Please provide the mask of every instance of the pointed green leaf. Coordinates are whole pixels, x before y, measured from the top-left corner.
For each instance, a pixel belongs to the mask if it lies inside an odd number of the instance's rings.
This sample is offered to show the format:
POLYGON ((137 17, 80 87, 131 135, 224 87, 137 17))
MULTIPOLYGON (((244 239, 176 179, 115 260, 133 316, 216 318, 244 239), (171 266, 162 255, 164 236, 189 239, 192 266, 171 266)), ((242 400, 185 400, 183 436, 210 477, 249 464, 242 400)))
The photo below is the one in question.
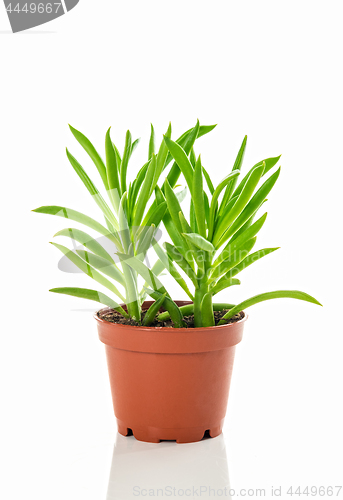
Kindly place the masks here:
POLYGON ((211 202, 210 206, 209 225, 209 239, 211 239, 213 235, 215 218, 216 211, 218 207, 218 199, 222 191, 233 178, 238 177, 241 171, 237 170, 232 172, 226 177, 221 181, 214 191, 211 202))
POLYGON ((103 182, 106 189, 108 189, 108 185, 106 169, 105 165, 102 159, 96 150, 93 145, 86 136, 74 128, 70 124, 69 127, 74 136, 90 157, 95 165, 99 172, 103 182))
POLYGON ((90 217, 72 209, 60 206, 43 206, 33 210, 34 212, 53 215, 59 216, 73 221, 78 222, 96 231, 105 236, 116 244, 118 244, 116 240, 106 227, 105 227, 95 220, 90 217))
POLYGON ((153 155, 154 153, 155 155, 155 134, 153 125, 151 123, 151 131, 149 143, 148 160, 150 160, 153 155))
POLYGON ((204 166, 202 167, 204 176, 208 187, 211 195, 213 195, 215 190, 213 184, 209 175, 204 166))
POLYGON ((139 226, 142 220, 146 206, 149 200, 150 196, 150 190, 152 185, 157 163, 156 156, 157 155, 153 155, 148 168, 142 187, 139 194, 134 213, 133 222, 133 226, 139 226))
POLYGON ((232 254, 217 266, 213 268, 211 273, 210 280, 214 281, 224 274, 226 274, 229 270, 233 268, 243 260, 252 249, 256 241, 256 237, 250 239, 243 244, 232 254))
POLYGON ((181 209, 178 199, 170 185, 167 178, 166 179, 164 185, 164 192, 166 199, 168 210, 176 229, 180 233, 182 233, 182 228, 181 223, 179 217, 179 213, 181 209))
POLYGON ((205 209, 203 193, 203 187, 202 170, 201 159, 199 155, 196 163, 194 171, 192 187, 190 190, 193 195, 192 197, 193 201, 198 230, 200 236, 206 239, 206 224, 205 209))
POLYGON ((142 321, 143 326, 149 326, 154 320, 161 307, 163 306, 164 301, 166 297, 166 294, 162 294, 149 308, 145 314, 143 322, 142 321))
POLYGON ((239 195, 251 173, 254 169, 263 165, 265 165, 264 169, 263 176, 267 173, 269 172, 269 170, 275 166, 281 157, 281 154, 280 156, 266 159, 261 161, 254 165, 242 180, 239 185, 236 189, 233 195, 234 196, 239 195))
POLYGON ((167 291, 163 285, 154 273, 142 262, 136 257, 121 253, 118 252, 117 254, 122 264, 126 264, 131 267, 134 271, 143 277, 143 278, 153 290, 162 293, 160 294, 166 293, 168 298, 170 296, 167 291))
POLYGON ((280 291, 269 292, 257 295, 251 298, 244 301, 228 311, 223 317, 219 324, 225 324, 225 320, 229 319, 233 316, 241 311, 258 303, 268 300, 279 298, 289 298, 301 300, 309 302, 318 305, 323 306, 315 298, 305 293, 300 291, 290 290, 282 290, 280 291))
POLYGON ((224 289, 228 288, 228 287, 241 284, 240 280, 234 278, 230 279, 229 277, 229 279, 224 276, 224 277, 220 279, 217 283, 210 291, 212 295, 214 295, 218 293, 224 289))
POLYGON ((213 263, 214 268, 215 267, 228 258, 240 248, 244 243, 258 234, 264 223, 268 214, 266 213, 252 225, 243 233, 238 237, 232 241, 227 244, 220 254, 213 263))
POLYGON ((195 300, 189 289, 185 281, 180 274, 176 269, 170 257, 163 250, 159 245, 156 239, 153 245, 154 249, 159 259, 163 264, 164 268, 166 268, 174 279, 178 283, 188 296, 191 300, 195 300))
POLYGON ((83 272, 96 281, 100 284, 107 288, 123 300, 124 299, 116 287, 108 280, 101 274, 93 268, 87 263, 85 262, 77 255, 68 248, 53 242, 50 243, 57 248, 72 262, 83 272))
POLYGON ((127 175, 127 169, 129 160, 131 155, 132 141, 132 137, 130 132, 129 129, 126 133, 125 143, 123 156, 121 164, 120 175, 121 192, 123 193, 127 191, 127 181, 126 183, 127 175))
MULTIPOLYGON (((187 156, 191 153, 194 144, 199 134, 200 128, 199 120, 197 120, 196 126, 192 129, 189 132, 182 141, 177 141, 176 143, 182 150, 187 156)), ((169 173, 167 177, 171 187, 174 187, 180 174, 182 169, 176 160, 176 158, 174 158, 175 161, 171 168, 169 173)), ((189 163, 192 169, 193 168, 191 163, 189 163)), ((170 150, 169 150, 173 157, 174 156, 170 150)))
POLYGON ((123 308, 116 302, 101 292, 94 290, 81 288, 65 287, 60 288, 54 288, 49 290, 50 292, 68 295, 95 301, 112 308, 122 314, 125 318, 129 317, 123 308))
POLYGON ((224 235, 236 219, 241 213, 250 200, 263 172, 263 166, 262 166, 255 169, 252 173, 242 191, 238 197, 237 200, 231 209, 224 211, 223 216, 221 217, 217 227, 216 227, 213 239, 213 243, 216 248, 219 248, 224 241, 224 235))
MULTIPOLYGON (((173 328, 181 328, 187 326, 183 321, 183 317, 179 307, 177 305, 170 297, 166 296, 164 300, 164 307, 168 312, 170 317, 174 324, 173 328)), ((147 293, 155 300, 158 300, 162 294, 161 293, 151 289, 146 289, 147 293)))
POLYGON ((198 283, 196 275, 193 268, 189 265, 189 259, 186 259, 185 256, 187 254, 181 254, 176 247, 167 242, 164 243, 164 244, 168 257, 180 267, 191 280, 196 288, 198 287, 198 283))
MULTIPOLYGON (((233 178, 227 186, 220 206, 219 212, 221 215, 224 211, 227 204, 230 199, 236 184, 237 178, 233 178)), ((247 140, 247 136, 245 136, 242 143, 236 158, 232 171, 236 170, 240 170, 243 162, 246 146, 247 140)))
MULTIPOLYGON (((193 168, 184 150, 176 143, 170 139, 165 136, 164 135, 164 139, 169 151, 172 155, 174 159, 184 176, 188 186, 190 193, 192 193, 193 187, 193 168)), ((175 184, 171 183, 172 188, 175 184)), ((168 175, 168 179, 170 183, 170 178, 168 175)))
POLYGON ((242 212, 232 225, 224 234, 218 244, 218 246, 222 244, 226 241, 237 232, 250 217, 255 214, 265 201, 266 197, 269 193, 275 184, 279 176, 280 172, 280 167, 276 172, 269 177, 256 192, 251 199, 242 212))
POLYGON ((117 161, 117 157, 116 152, 113 146, 110 135, 110 127, 107 131, 105 139, 106 162, 106 166, 108 185, 109 195, 113 206, 118 214, 118 212, 121 195, 120 185, 119 178, 119 169, 117 161))
POLYGON ((81 250, 76 250, 76 252, 83 260, 102 273, 110 277, 125 287, 126 286, 123 275, 116 265, 106 259, 87 251, 81 250))
POLYGON ((106 217, 117 230, 118 228, 118 223, 112 212, 100 193, 77 160, 66 150, 68 158, 72 166, 92 196, 94 200, 102 211, 106 217))
POLYGON ((210 242, 198 234, 194 233, 182 233, 182 234, 186 239, 188 241, 198 248, 207 252, 212 253, 216 250, 215 249, 211 242, 210 242))
POLYGON ((125 192, 122 197, 120 202, 119 211, 118 218, 119 216, 119 222, 120 236, 124 250, 127 253, 131 242, 129 224, 128 226, 127 205, 127 193, 125 192))
POLYGON ((79 230, 75 228, 67 228, 57 232, 53 237, 60 236, 65 236, 70 238, 80 243, 88 249, 97 255, 113 263, 114 261, 110 254, 105 250, 101 244, 84 231, 79 230))
MULTIPOLYGON (((166 161, 168 153, 168 149, 163 138, 156 158, 156 162, 155 173, 153 181, 150 188, 150 192, 149 194, 151 195, 156 186, 158 181, 165 166, 166 161)), ((166 137, 170 138, 171 136, 171 124, 170 122, 167 130, 165 136, 166 137)))
POLYGON ((281 247, 277 247, 273 248, 267 248, 260 250, 257 251, 249 255, 236 265, 225 275, 227 278, 231 278, 236 275, 240 272, 244 270, 244 269, 265 256, 268 255, 273 252, 280 248, 281 247))

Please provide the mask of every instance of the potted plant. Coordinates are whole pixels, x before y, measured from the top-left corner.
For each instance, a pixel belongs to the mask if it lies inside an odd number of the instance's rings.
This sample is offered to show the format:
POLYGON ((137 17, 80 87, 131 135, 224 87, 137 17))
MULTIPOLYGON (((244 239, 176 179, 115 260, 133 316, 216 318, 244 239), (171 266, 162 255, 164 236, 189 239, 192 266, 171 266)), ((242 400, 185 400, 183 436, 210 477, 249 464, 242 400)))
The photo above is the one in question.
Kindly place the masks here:
POLYGON ((128 163, 137 142, 131 142, 131 134, 127 131, 124 151, 121 157, 108 132, 105 139, 106 159, 105 163, 86 137, 71 127, 73 134, 89 155, 98 169, 113 208, 111 209, 76 159, 67 151, 70 162, 104 214, 106 227, 79 212, 61 207, 42 207, 34 211, 62 216, 84 224, 104 236, 114 247, 109 251, 98 241, 83 231, 71 227, 60 231, 54 236, 67 236, 82 244, 85 249, 73 251, 54 243, 79 269, 115 294, 115 299, 95 290, 75 288, 53 288, 52 292, 72 295, 98 301, 108 307, 95 314, 100 340, 105 344, 114 408, 119 432, 124 435, 132 433, 137 439, 145 441, 175 440, 179 442, 199 441, 206 433, 213 437, 221 433, 227 405, 235 348, 242 338, 244 322, 247 318, 244 310, 256 303, 275 298, 295 298, 321 305, 316 299, 302 292, 285 290, 263 293, 238 304, 213 303, 213 297, 221 290, 241 283, 235 276, 248 266, 277 248, 268 248, 251 253, 258 233, 265 221, 266 213, 254 221, 256 214, 277 180, 280 168, 263 180, 281 157, 269 158, 254 165, 238 184, 246 143, 245 137, 230 174, 214 188, 210 177, 193 148, 196 139, 212 130, 214 126, 200 126, 198 121, 196 126, 186 132, 175 142, 171 140, 171 126, 167 131, 156 155, 153 126, 150 135, 148 160, 131 183, 127 181, 128 163), (189 301, 174 301, 159 276, 165 268, 188 296, 189 301), (176 183, 182 171, 191 197, 189 219, 180 207, 186 190, 176 192, 176 183), (159 243, 156 231, 162 221, 172 242, 159 243), (151 268, 145 260, 151 246, 158 259, 151 268), (165 169, 173 161, 172 166, 159 187, 158 182, 165 169), (138 279, 143 278, 145 283, 139 292, 138 279), (154 301, 145 301, 148 294, 154 301))

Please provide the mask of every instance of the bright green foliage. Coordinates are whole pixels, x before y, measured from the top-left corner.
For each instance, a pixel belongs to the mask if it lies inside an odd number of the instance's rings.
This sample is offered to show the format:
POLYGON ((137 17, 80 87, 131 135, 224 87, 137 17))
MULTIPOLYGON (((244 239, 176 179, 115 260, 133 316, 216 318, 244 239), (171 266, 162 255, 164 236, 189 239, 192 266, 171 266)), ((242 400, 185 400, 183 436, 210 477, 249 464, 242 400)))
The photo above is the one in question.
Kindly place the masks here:
POLYGON ((96 301, 112 308, 140 323, 142 303, 149 294, 155 301, 146 313, 143 322, 144 327, 151 324, 162 305, 165 311, 158 316, 162 321, 170 317, 175 327, 187 327, 182 317, 194 313, 195 327, 209 327, 215 324, 214 311, 228 310, 220 324, 242 310, 260 302, 276 298, 293 298, 321 305, 316 299, 302 292, 283 290, 259 294, 238 304, 213 303, 213 297, 223 290, 241 283, 235 276, 255 262, 278 249, 278 247, 261 249, 253 252, 257 235, 265 223, 267 212, 254 219, 280 175, 280 168, 266 176, 277 164, 280 156, 265 159, 254 165, 240 180, 247 137, 242 142, 231 172, 216 186, 194 150, 195 141, 212 130, 215 126, 201 126, 198 120, 196 125, 182 134, 176 142, 171 139, 172 132, 170 123, 159 147, 156 147, 156 134, 152 124, 147 152, 147 160, 130 182, 130 160, 139 140, 132 140, 131 132, 127 130, 122 156, 112 140, 109 127, 105 137, 105 155, 103 160, 87 137, 70 125, 70 130, 95 166, 102 182, 100 191, 75 157, 67 150, 69 162, 96 203, 104 220, 104 224, 75 210, 60 206, 46 206, 38 208, 35 212, 56 215, 81 224, 97 234, 93 236, 78 228, 68 227, 56 233, 55 237, 67 237, 73 241, 74 251, 58 243, 51 243, 83 272, 111 293, 114 299, 97 290, 71 287, 55 288, 50 291, 96 301), (193 303, 179 308, 158 277, 166 269, 193 303), (157 230, 162 222, 172 240, 161 245, 157 242, 157 230), (152 246, 158 258, 152 268, 144 263, 148 251, 152 246), (180 208, 187 189, 191 197, 189 215, 180 208), (176 193, 175 187, 182 172, 188 187, 176 193), (170 164, 170 168, 160 183, 161 176, 170 164), (142 277, 145 285, 139 287, 139 281, 142 277), (82 246, 75 249, 75 242, 82 246), (125 310, 119 303, 125 303, 125 310))
MULTIPOLYGON (((280 157, 266 159, 253 166, 237 186, 243 161, 247 138, 245 137, 240 148, 232 170, 215 188, 209 174, 202 165, 200 155, 197 159, 192 148, 190 155, 182 146, 165 137, 165 143, 184 177, 191 195, 190 214, 189 223, 168 182, 164 184, 164 192, 168 209, 163 218, 164 224, 174 245, 166 244, 166 248, 169 262, 164 263, 176 281, 180 282, 180 278, 176 276, 178 266, 184 272, 194 286, 192 307, 187 306, 188 310, 194 313, 195 327, 207 327, 215 325, 213 312, 216 308, 212 301, 214 295, 228 287, 240 284, 239 280, 234 277, 245 268, 278 248, 267 248, 251 253, 256 241, 256 236, 266 220, 266 213, 253 223, 256 213, 265 201, 280 174, 280 167, 266 179, 264 177, 277 163, 280 157), (203 189, 207 184, 209 191, 209 197, 203 189)), ((221 324, 243 309, 263 301, 275 298, 293 298, 319 304, 317 300, 303 292, 295 291, 277 291, 258 295, 235 306, 230 304, 221 324)), ((168 318, 168 313, 162 313, 158 318, 163 319, 168 318)), ((184 315, 186 310, 180 308, 184 315)))
MULTIPOLYGON (((105 161, 100 155, 87 137, 70 125, 70 130, 78 142, 86 152, 98 171, 103 187, 99 190, 75 157, 67 149, 67 156, 71 165, 101 211, 105 221, 105 226, 92 218, 72 209, 59 206, 46 206, 38 208, 35 212, 56 215, 80 223, 94 231, 98 235, 92 236, 80 229, 69 227, 56 233, 56 237, 64 236, 83 246, 72 250, 60 244, 53 243, 71 262, 87 275, 112 293, 115 299, 109 297, 100 291, 73 287, 53 288, 52 292, 70 295, 96 301, 115 309, 127 317, 131 317, 139 323, 141 319, 141 307, 147 293, 156 300, 157 305, 150 308, 144 319, 144 325, 150 324, 162 304, 178 328, 184 326, 181 312, 157 277, 169 263, 169 258, 161 248, 161 257, 150 270, 143 262, 152 243, 156 244, 155 236, 158 227, 166 215, 167 205, 164 193, 164 186, 159 187, 158 183, 162 173, 173 160, 165 141, 171 138, 171 124, 166 130, 165 139, 161 140, 160 147, 156 149, 155 132, 152 124, 147 162, 143 165, 134 179, 129 182, 130 160, 139 140, 133 141, 130 131, 126 132, 124 149, 122 155, 112 141, 109 127, 105 137, 105 161), (143 288, 139 290, 138 279, 141 275, 145 281, 143 288), (118 304, 117 299, 125 304, 127 312, 118 304)), ((198 121, 196 126, 185 132, 174 144, 184 153, 184 149, 190 153, 197 138, 210 132, 215 126, 201 126, 198 121)), ((176 200, 181 199, 184 193, 175 194, 173 189, 180 174, 179 166, 174 161, 167 176, 169 188, 176 200)), ((174 267, 174 276, 192 298, 185 282, 174 267)))

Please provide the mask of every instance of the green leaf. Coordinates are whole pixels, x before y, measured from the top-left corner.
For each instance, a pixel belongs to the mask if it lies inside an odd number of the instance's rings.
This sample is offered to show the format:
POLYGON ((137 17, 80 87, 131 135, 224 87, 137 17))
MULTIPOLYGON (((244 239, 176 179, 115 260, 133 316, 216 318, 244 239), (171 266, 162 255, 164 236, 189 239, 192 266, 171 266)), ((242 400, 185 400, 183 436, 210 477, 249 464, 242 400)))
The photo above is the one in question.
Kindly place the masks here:
POLYGON ((211 194, 212 195, 213 195, 215 190, 213 184, 209 175, 204 166, 202 168, 205 179, 208 187, 211 194))
POLYGON ((95 220, 90 217, 72 209, 60 206, 43 206, 36 209, 32 210, 34 212, 53 215, 62 217, 73 221, 78 222, 96 231, 105 236, 109 239, 116 244, 118 243, 108 229, 95 220))
POLYGON ((174 279, 185 292, 191 300, 195 300, 189 289, 185 281, 180 274, 176 269, 171 259, 163 250, 159 245, 156 239, 153 245, 154 249, 159 259, 163 264, 164 268, 166 268, 174 279))
POLYGON ((187 187, 186 187, 181 190, 182 191, 176 192, 175 193, 175 194, 177 198, 179 203, 181 204, 184 199, 186 198, 187 192, 188 192, 187 187))
POLYGON ((166 297, 166 294, 162 294, 150 307, 145 314, 143 322, 142 321, 143 326, 149 326, 154 320, 161 307, 163 306, 164 301, 166 297))
POLYGON ((108 280, 101 274, 90 266, 90 265, 85 262, 77 255, 68 248, 53 242, 50 243, 61 251, 61 252, 83 272, 90 277, 108 289, 123 300, 124 299, 118 290, 113 283, 108 280))
MULTIPOLYGON (((220 216, 223 212, 229 200, 230 199, 236 183, 237 178, 235 178, 231 180, 231 182, 227 185, 220 207, 219 212, 220 216)), ((245 136, 242 143, 236 158, 232 171, 236 170, 240 170, 243 162, 246 146, 247 140, 247 136, 245 136)))
POLYGON ((233 316, 241 311, 258 303, 268 300, 279 298, 291 298, 306 301, 318 305, 323 306, 315 298, 305 293, 300 291, 290 290, 283 290, 279 291, 269 292, 257 295, 253 297, 242 302, 231 309, 225 314, 219 324, 225 324, 225 320, 229 319, 233 316))
POLYGON ((162 191, 159 187, 160 186, 156 186, 155 189, 156 203, 159 204, 160 204, 166 201, 165 198, 165 197, 162 191))
POLYGON ((196 161, 196 157, 195 152, 193 146, 189 155, 190 162, 193 168, 195 167, 196 161))
POLYGON ((142 230, 138 241, 136 253, 139 258, 144 259, 151 245, 151 244, 156 232, 156 228, 153 224, 152 226, 145 226, 142 230))
MULTIPOLYGON (((159 276, 165 268, 164 264, 158 259, 152 267, 151 271, 157 276, 159 276)), ((140 291, 141 303, 143 303, 145 299, 147 294, 146 289, 147 289, 149 285, 145 282, 143 286, 141 293, 140 291)))
POLYGON ((118 218, 119 216, 119 222, 120 236, 124 250, 127 253, 131 243, 130 232, 128 223, 127 206, 127 194, 125 191, 120 202, 118 218))
POLYGON ((136 140, 132 142, 130 154, 129 158, 131 158, 131 157, 133 153, 137 147, 140 141, 140 138, 136 139, 136 140))
POLYGON ((126 286, 123 275, 116 265, 106 259, 92 253, 82 250, 76 250, 76 253, 86 262, 96 269, 110 277, 125 287, 126 286))
POLYGON ((71 155, 67 148, 67 156, 71 164, 75 171, 78 175, 95 201, 106 217, 117 230, 118 228, 118 223, 112 212, 100 193, 77 160, 71 155))
POLYGON ((186 259, 185 254, 181 254, 176 247, 167 242, 164 243, 164 244, 168 257, 180 267, 191 280, 196 288, 198 287, 198 283, 196 275, 193 269, 189 263, 189 259, 186 259))
MULTIPOLYGON (((156 165, 154 178, 150 189, 150 193, 151 195, 156 186, 162 172, 165 166, 166 161, 168 153, 168 149, 163 138, 157 156, 156 161, 156 165)), ((171 136, 171 124, 170 122, 167 130, 165 136, 166 137, 170 138, 171 136)))
POLYGON ((143 221, 142 222, 142 226, 150 226, 153 224, 157 227, 158 227, 164 216, 167 209, 167 204, 168 203, 164 202, 156 206, 150 212, 150 208, 148 211, 143 221))
POLYGON ((145 209, 150 197, 150 189, 152 185, 157 163, 156 156, 157 155, 153 155, 148 168, 142 187, 139 194, 134 213, 133 222, 133 226, 139 226, 142 220, 145 209))
POLYGON ((263 172, 263 166, 262 166, 255 169, 252 173, 242 191, 238 197, 237 200, 231 209, 225 211, 223 216, 220 218, 220 222, 216 228, 213 239, 213 243, 216 248, 218 248, 224 243, 226 239, 224 235, 228 230, 235 220, 241 213, 249 201, 260 179, 263 172))
POLYGON ((247 256, 240 262, 236 265, 228 272, 226 276, 227 278, 231 278, 236 275, 247 267, 249 266, 263 257, 275 251, 281 247, 276 247, 274 248, 267 248, 260 250, 257 251, 247 256))
POLYGON ((182 211, 177 197, 170 185, 166 177, 164 185, 164 191, 166 199, 168 210, 177 231, 181 234, 182 232, 182 228, 181 223, 179 217, 179 212, 182 211))
POLYGON ((205 213, 205 217, 206 227, 208 227, 209 223, 209 202, 207 193, 204 190, 203 192, 204 207, 205 213))
POLYGON ((230 228, 226 231, 221 240, 220 244, 224 243, 228 239, 236 233, 251 216, 255 214, 265 201, 266 197, 270 192, 279 176, 280 172, 280 167, 276 172, 269 177, 256 192, 239 216, 234 222, 230 228))
POLYGON ((218 293, 224 289, 228 288, 228 287, 241 284, 240 280, 233 278, 228 278, 224 277, 220 279, 217 283, 210 291, 211 294, 214 295, 218 293))
POLYGON ((194 266, 192 260, 188 256, 189 249, 184 239, 181 234, 176 228, 173 221, 171 216, 167 210, 163 218, 163 223, 171 239, 175 246, 182 254, 186 256, 188 264, 193 270, 194 266))
POLYGON ((198 248, 212 254, 215 250, 215 249, 211 242, 204 238, 198 234, 194 233, 182 233, 182 234, 186 239, 188 241, 198 248))
POLYGON ((119 304, 101 292, 95 290, 80 288, 66 287, 61 288, 54 288, 49 290, 50 292, 68 295, 86 299, 95 301, 112 308, 122 314, 125 318, 129 318, 128 314, 125 311, 119 304))
POLYGON ((268 173, 270 169, 274 167, 279 160, 281 156, 280 154, 280 156, 266 159, 261 161, 254 165, 242 180, 239 185, 236 189, 233 195, 234 196, 239 195, 251 173, 254 169, 263 165, 265 165, 264 169, 263 176, 267 173, 268 173))
POLYGON ((167 291, 163 285, 154 273, 142 262, 136 257, 121 253, 118 252, 117 254, 122 264, 126 264, 131 267, 134 271, 143 277, 143 278, 148 284, 152 289, 162 294, 166 293, 168 298, 170 296, 167 291))
MULTIPOLYGON (((183 321, 183 317, 179 307, 177 305, 170 297, 166 296, 164 300, 164 308, 168 310, 169 316, 173 322, 175 328, 181 328, 187 326, 183 321)), ((156 291, 151 289, 146 289, 147 293, 155 300, 158 300, 162 294, 156 291)))
POLYGON ((241 246, 247 241, 257 235, 264 223, 268 214, 266 213, 252 225, 244 232, 240 236, 236 238, 232 241, 230 240, 221 253, 216 259, 213 263, 214 268, 215 267, 228 258, 234 253, 238 251, 241 246))
POLYGON ((201 159, 199 155, 196 163, 194 171, 192 187, 190 190, 193 194, 192 196, 194 207, 197 224, 199 235, 205 238, 206 236, 206 226, 205 207, 203 193, 203 187, 202 170, 201 159))
MULTIPOLYGON (((189 132, 182 140, 176 142, 183 150, 187 157, 191 153, 194 144, 199 134, 200 128, 199 120, 197 120, 196 126, 192 129, 189 132)), ((174 157, 175 161, 167 177, 171 187, 174 187, 180 174, 182 169, 174 157)), ((190 162, 191 167, 193 168, 191 164, 190 162)))
POLYGON ((53 237, 60 236, 65 236, 70 238, 80 243, 88 249, 97 255, 113 263, 114 261, 110 254, 105 250, 101 244, 85 232, 74 228, 67 228, 57 232, 53 237))
POLYGON ((130 214, 132 209, 136 203, 137 196, 145 178, 147 170, 150 164, 150 161, 143 165, 143 166, 138 173, 135 180, 133 182, 133 186, 132 193, 130 201, 130 214))
POLYGON ((84 149, 90 157, 95 165, 99 172, 103 182, 106 189, 108 189, 108 185, 106 167, 102 159, 92 144, 87 137, 77 130, 70 125, 69 127, 74 136, 79 143, 84 149))
POLYGON ((120 174, 121 192, 123 193, 127 191, 127 185, 126 181, 127 175, 127 170, 128 164, 131 154, 132 141, 132 137, 130 132, 131 131, 127 130, 126 134, 124 150, 123 156, 121 164, 120 174))
POLYGON ((117 213, 118 213, 121 194, 119 178, 119 167, 117 161, 117 155, 110 137, 110 127, 107 131, 105 139, 106 163, 107 178, 108 184, 109 195, 113 206, 117 213))
MULTIPOLYGON (((168 149, 184 176, 191 194, 192 194, 193 184, 193 172, 194 174, 193 168, 188 158, 186 153, 181 146, 170 139, 164 135, 164 139, 168 149)), ((169 184, 173 187, 175 184, 171 183, 169 184)), ((168 179, 170 183, 169 176, 168 175, 168 179)))
POLYGON ((250 239, 243 244, 232 254, 217 266, 213 268, 211 273, 210 280, 214 281, 224 274, 226 274, 229 270, 233 268, 243 260, 252 249, 256 241, 256 237, 250 239))
POLYGON ((151 123, 151 132, 150 136, 149 145, 148 159, 150 162, 150 160, 155 153, 155 134, 153 125, 151 123))
POLYGON ((241 173, 237 170, 232 172, 226 177, 221 181, 214 191, 211 202, 210 206, 209 225, 209 239, 211 239, 213 235, 215 216, 218 206, 218 199, 222 191, 232 179, 236 177, 241 173))

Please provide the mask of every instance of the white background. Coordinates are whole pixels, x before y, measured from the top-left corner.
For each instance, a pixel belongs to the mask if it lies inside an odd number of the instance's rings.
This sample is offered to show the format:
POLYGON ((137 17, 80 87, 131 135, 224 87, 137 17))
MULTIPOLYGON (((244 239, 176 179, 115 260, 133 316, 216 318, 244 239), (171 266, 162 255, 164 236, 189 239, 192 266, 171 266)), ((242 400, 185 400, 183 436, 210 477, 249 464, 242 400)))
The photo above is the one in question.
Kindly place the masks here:
POLYGON ((286 492, 289 486, 342 486, 342 296, 342 29, 343 7, 340 1, 143 1, 82 0, 69 14, 29 32, 12 35, 4 8, 0 6, 1 82, 0 132, 1 142, 1 288, 2 294, 1 351, 1 499, 94 500, 106 499, 134 499, 132 486, 203 485, 219 488, 226 486, 228 466, 231 488, 266 488, 266 498, 271 498, 271 488, 282 486, 282 499, 291 498, 286 492), (281 246, 279 250, 242 273, 242 285, 221 296, 222 300, 235 302, 261 292, 277 289, 299 289, 314 295, 325 307, 289 300, 266 302, 250 309, 243 342, 238 347, 224 437, 182 447, 172 443, 149 445, 116 436, 103 345, 99 342, 91 312, 97 306, 77 299, 47 293, 54 286, 90 286, 89 278, 58 271, 58 251, 48 244, 57 230, 68 226, 63 219, 33 213, 29 210, 45 204, 64 205, 97 217, 99 212, 65 158, 66 145, 99 184, 94 169, 67 128, 68 122, 83 131, 103 153, 105 132, 111 124, 113 138, 122 148, 126 129, 143 139, 132 163, 133 175, 146 156, 150 122, 154 123, 160 138, 171 119, 175 138, 199 118, 202 124, 219 123, 215 131, 198 141, 196 149, 216 182, 229 173, 244 134, 249 134, 244 169, 264 158, 282 153, 282 173, 265 207, 270 212, 256 247, 281 246), (112 454, 116 438, 113 468, 110 476, 112 454))

